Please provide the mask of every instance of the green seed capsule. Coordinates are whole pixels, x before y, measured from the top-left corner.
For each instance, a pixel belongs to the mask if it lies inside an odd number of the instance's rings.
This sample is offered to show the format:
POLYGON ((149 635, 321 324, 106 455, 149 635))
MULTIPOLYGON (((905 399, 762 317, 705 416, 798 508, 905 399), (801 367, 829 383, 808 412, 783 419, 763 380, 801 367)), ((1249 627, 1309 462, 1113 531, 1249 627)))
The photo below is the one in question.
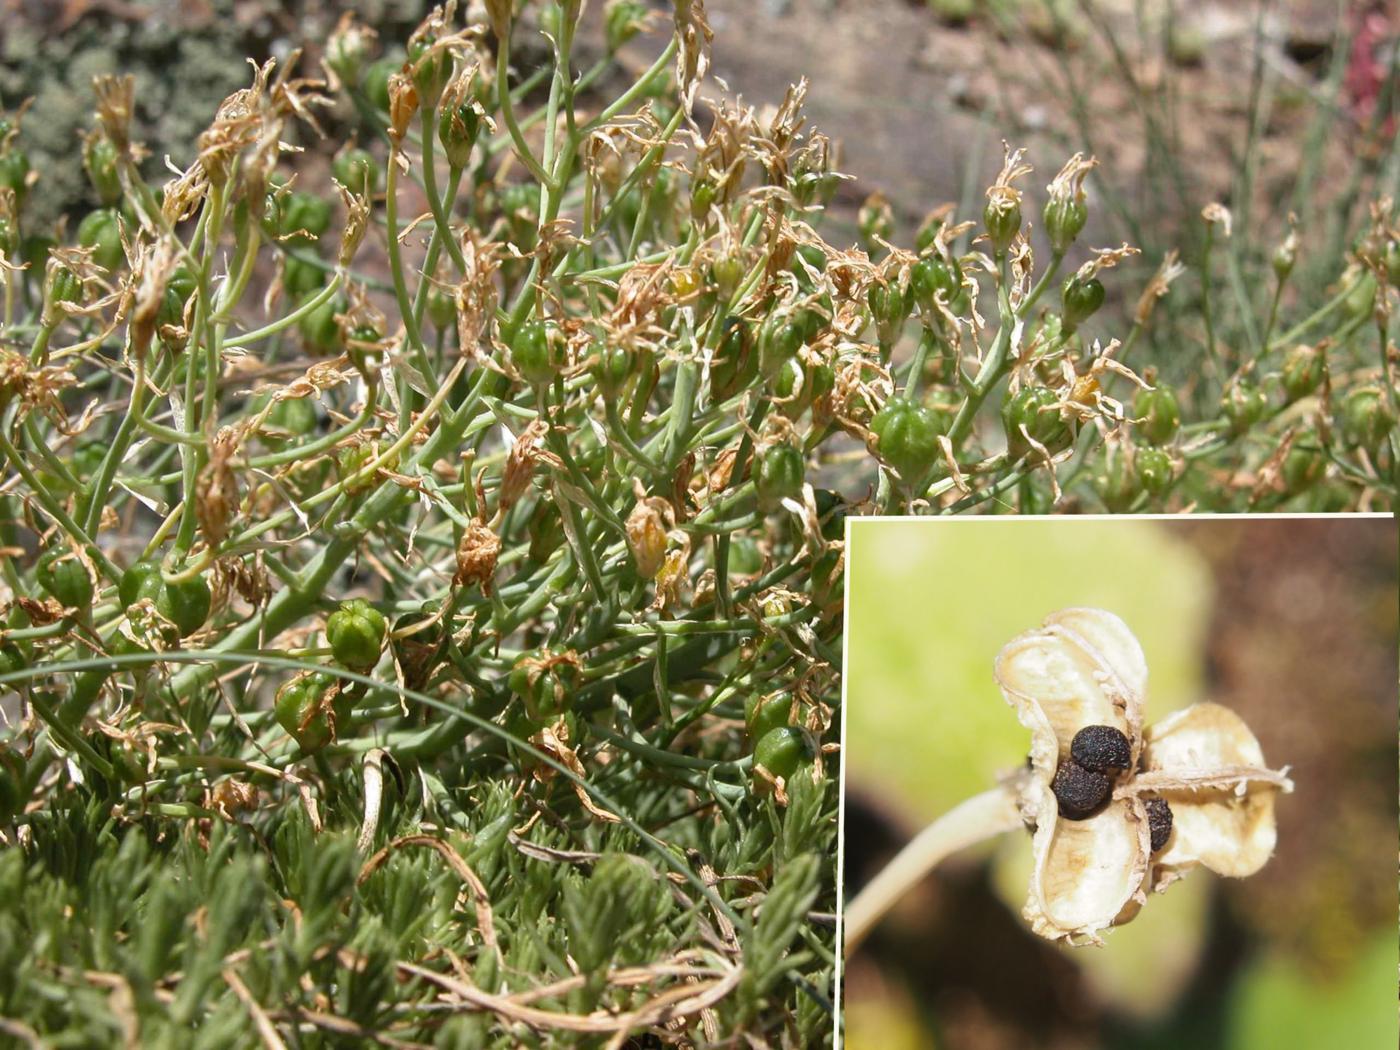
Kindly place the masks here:
POLYGON ((1155 445, 1164 445, 1174 437, 1181 425, 1181 417, 1179 403, 1172 388, 1159 382, 1153 389, 1139 391, 1134 402, 1133 413, 1139 420, 1137 432, 1148 441, 1155 445))
POLYGON ((754 471, 754 482, 760 510, 767 514, 779 509, 784 499, 800 499, 805 475, 805 463, 801 451, 792 445, 784 443, 771 446, 758 455, 754 471))
POLYGON ((752 351, 748 325, 741 319, 731 315, 725 319, 721 339, 710 365, 710 381, 713 397, 718 401, 726 401, 747 387, 757 372, 757 360, 752 351))
POLYGON ((1344 443, 1350 448, 1362 448, 1374 456, 1386 441, 1396 426, 1396 418, 1388 395, 1377 386, 1360 387, 1350 392, 1343 403, 1341 413, 1341 433, 1344 443))
POLYGON ((78 302, 81 298, 82 284, 76 275, 66 267, 55 269, 49 281, 47 289, 47 298, 49 303, 53 304, 78 302))
POLYGON ((316 409, 309 398, 288 398, 277 402, 267 418, 269 424, 298 438, 307 436, 315 431, 317 424, 316 409))
POLYGON ((756 744, 771 732, 792 724, 793 696, 785 691, 766 695, 755 693, 749 696, 745 703, 745 717, 746 729, 750 740, 756 744))
POLYGON ((39 586, 60 602, 63 607, 84 610, 91 605, 94 592, 94 584, 86 566, 75 556, 60 552, 51 552, 40 558, 36 568, 36 578, 39 586))
POLYGON ((83 154, 83 165, 102 204, 109 207, 117 203, 123 194, 117 165, 118 155, 115 147, 105 135, 99 134, 86 141, 83 154))
POLYGON ((427 313, 430 320, 435 327, 441 331, 451 331, 455 325, 457 317, 456 303, 454 297, 449 291, 434 285, 428 293, 427 306, 427 313))
POLYGON ((288 244, 299 247, 309 246, 329 229, 332 216, 331 206, 328 202, 312 194, 293 190, 277 200, 275 217, 277 233, 284 238, 288 244))
POLYGON ((1287 402, 1293 403, 1311 394, 1321 385, 1326 369, 1326 360, 1324 354, 1314 346, 1298 345, 1291 349, 1285 357, 1281 371, 1281 380, 1287 402))
POLYGON ((957 312, 965 298, 963 289, 961 268, 956 260, 946 260, 936 254, 929 254, 920 259, 911 269, 909 275, 909 293, 911 300, 926 315, 932 315, 936 312, 935 299, 941 296, 945 304, 957 312))
POLYGON ((645 23, 646 7, 637 0, 610 0, 605 9, 605 37, 609 53, 615 52, 638 33, 645 23))
POLYGON ((771 775, 787 781, 803 766, 810 763, 814 756, 805 733, 796 727, 784 726, 770 730, 760 738, 754 749, 754 765, 763 767, 771 775))
POLYGON ((1386 243, 1382 256, 1382 260, 1387 281, 1391 287, 1400 287, 1400 241, 1391 240, 1386 243))
POLYGON ((533 653, 522 654, 507 677, 507 684, 511 691, 522 698, 529 717, 536 722, 548 722, 571 708, 576 694, 582 683, 582 670, 575 659, 548 649, 541 649, 533 653))
POLYGON ((795 358, 784 363, 771 381, 771 391, 777 408, 789 418, 796 419, 805 409, 809 401, 805 371, 801 362, 795 358))
POLYGON ((1244 433, 1261 420, 1268 409, 1268 399, 1263 390, 1246 378, 1240 378, 1233 381, 1227 388, 1222 398, 1221 411, 1228 421, 1231 433, 1237 435, 1244 433))
POLYGON ((163 580, 159 564, 153 561, 139 561, 130 566, 123 574, 119 582, 118 593, 124 608, 129 609, 142 600, 155 601, 163 588, 163 580))
POLYGON ((1319 447, 1316 433, 1306 432, 1296 438, 1282 464, 1281 475, 1286 491, 1291 495, 1297 495, 1312 487, 1325 476, 1327 463, 1326 457, 1319 447))
POLYGON ((791 319, 775 313, 764 322, 759 333, 759 369, 764 376, 771 378, 777 375, 783 365, 795 358, 804 341, 803 327, 791 319))
POLYGON ((384 616, 366 600, 357 598, 342 602, 337 610, 327 618, 326 635, 336 661, 351 670, 366 671, 371 670, 378 661, 387 632, 387 625, 384 616))
POLYGON ((512 359, 516 368, 525 380, 534 387, 540 388, 550 385, 556 376, 560 375, 566 363, 566 350, 561 333, 553 325, 537 321, 530 321, 521 326, 512 344, 512 359))
POLYGON ((336 156, 332 164, 332 174, 335 179, 354 193, 361 194, 373 194, 379 190, 380 169, 369 152, 361 148, 351 148, 343 151, 336 156))
POLYGON ((867 301, 876 330, 876 335, 882 349, 893 345, 909 315, 911 304, 909 296, 900 292, 895 284, 872 283, 867 296, 867 301))
POLYGON ((943 452, 938 438, 946 433, 948 422, 944 414, 905 397, 891 397, 871 421, 870 429, 876 440, 875 454, 888 466, 897 472, 905 487, 914 490, 931 470, 943 452))
POLYGON ((922 255, 935 245, 938 234, 944 229, 945 221, 941 214, 935 213, 927 217, 916 232, 915 243, 915 251, 922 255))
POLYGON ((321 267, 292 255, 287 255, 284 261, 283 278, 283 290, 291 301, 304 301, 325 286, 327 272, 321 267))
POLYGON ((381 112, 387 114, 390 108, 389 83, 391 77, 401 69, 403 62, 391 57, 384 57, 371 64, 364 77, 364 92, 371 103, 381 112))
MULTIPOLYGON (((336 316, 347 307, 337 296, 333 296, 301 317, 297 325, 308 352, 326 356, 340 352, 343 346, 342 332, 336 316)), ((303 296, 300 306, 304 306, 318 293, 310 292, 303 296)))
POLYGON ((621 346, 610 346, 601 343, 594 346, 593 354, 594 362, 591 373, 601 393, 607 398, 617 398, 633 372, 633 353, 621 346))
POLYGON ((118 214, 113 208, 102 208, 89 213, 78 226, 77 239, 81 246, 93 249, 92 258, 95 263, 110 272, 114 272, 122 266, 125 261, 118 214))
POLYGON ((1066 448, 1073 439, 1073 429, 1061 412, 1059 396, 1050 388, 1042 386, 1026 386, 1002 404, 1001 415, 1009 452, 1013 459, 1019 459, 1029 453, 1033 447, 1026 434, 1053 454, 1066 448))
POLYGON ((1084 202, 1073 197, 1056 197, 1048 201, 1044 210, 1044 226, 1049 237, 1053 253, 1063 255, 1073 243, 1083 229, 1087 221, 1087 207, 1084 202))
POLYGON ((176 583, 165 583, 155 600, 156 608, 162 617, 174 624, 181 637, 187 636, 198 630, 207 620, 211 609, 212 597, 208 584, 199 576, 176 583))
POLYGON ((990 200, 984 208, 983 221, 988 237, 997 253, 1002 253, 1008 249, 1019 232, 1022 224, 1022 215, 1019 203, 1008 201, 1004 203, 990 200))
POLYGON ((321 750, 336 737, 336 712, 332 692, 337 680, 327 672, 315 671, 300 675, 284 685, 277 695, 274 710, 277 721, 297 742, 302 751, 308 754, 321 750))
POLYGON ((1103 304, 1106 294, 1103 284, 1096 278, 1092 277, 1085 279, 1075 275, 1069 278, 1062 287, 1062 323, 1065 330, 1071 332, 1100 309, 1103 304))
MULTIPOLYGON (((577 747, 581 741, 581 733, 588 723, 582 722, 572 710, 553 718, 534 718, 520 704, 512 706, 504 721, 506 730, 515 737, 527 743, 537 734, 547 727, 551 727, 572 747, 577 747), (558 726, 562 720, 562 731, 558 726)), ((509 749, 521 774, 531 774, 550 768, 532 753, 511 742, 509 749)))
POLYGON ((1153 496, 1160 496, 1168 490, 1175 478, 1175 466, 1169 453, 1159 448, 1144 448, 1138 450, 1133 464, 1136 477, 1143 491, 1153 496))
POLYGON ((198 281, 188 268, 181 266, 172 271, 168 278, 165 291, 157 318, 158 326, 182 326, 184 322, 184 312, 186 304, 195 293, 198 281))
POLYGON ((29 187, 28 180, 31 169, 29 160, 25 152, 12 146, 7 151, 0 153, 0 188, 9 188, 15 195, 16 201, 22 203, 29 187))
POLYGON ((893 209, 883 194, 877 192, 868 197, 858 211, 857 218, 862 247, 872 255, 881 250, 879 242, 888 242, 894 236, 894 222, 893 209))
POLYGON ((447 105, 442 108, 438 123, 438 135, 449 164, 454 168, 464 168, 469 164, 472 150, 480 133, 482 117, 473 101, 468 99, 455 106, 447 105))
POLYGON ((1372 312, 1377 289, 1377 283, 1373 275, 1368 270, 1360 278, 1355 287, 1347 296, 1344 302, 1344 309, 1348 318, 1355 321, 1367 316, 1372 312))
POLYGON ((451 54, 443 49, 434 49, 437 42, 434 34, 421 32, 409 41, 407 55, 412 79, 424 106, 434 106, 452 75, 453 65, 451 54))

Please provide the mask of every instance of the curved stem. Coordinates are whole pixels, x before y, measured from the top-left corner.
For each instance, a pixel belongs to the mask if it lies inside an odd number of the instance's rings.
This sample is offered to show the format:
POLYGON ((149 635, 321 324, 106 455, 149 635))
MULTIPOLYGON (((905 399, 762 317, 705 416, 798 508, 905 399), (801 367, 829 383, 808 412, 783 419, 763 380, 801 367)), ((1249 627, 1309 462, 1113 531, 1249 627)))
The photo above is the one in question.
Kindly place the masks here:
POLYGON ((843 916, 844 936, 844 955, 849 958, 884 915, 911 889, 948 855, 981 841, 1022 826, 1014 791, 1009 784, 1003 784, 963 802, 923 829, 846 905, 843 916))

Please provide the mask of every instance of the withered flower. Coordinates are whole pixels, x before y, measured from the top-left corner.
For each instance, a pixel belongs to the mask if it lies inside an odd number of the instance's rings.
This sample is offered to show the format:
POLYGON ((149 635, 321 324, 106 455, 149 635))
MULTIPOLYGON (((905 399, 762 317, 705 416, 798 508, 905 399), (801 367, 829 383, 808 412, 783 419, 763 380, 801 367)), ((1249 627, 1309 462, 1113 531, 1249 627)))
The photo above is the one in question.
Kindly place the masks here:
POLYGON ((410 124, 420 105, 419 95, 412 78, 408 73, 401 71, 391 75, 388 86, 390 101, 389 113, 390 117, 389 133, 395 150, 400 150, 410 124))
POLYGON ((1151 318, 1158 300, 1166 295, 1172 282, 1186 272, 1184 265, 1180 263, 1177 250, 1173 249, 1166 253, 1161 264, 1142 292, 1134 311, 1134 322, 1139 326, 1146 326, 1151 318))
POLYGON ((491 594, 492 583, 501 546, 500 538, 484 523, 479 520, 472 520, 465 529, 456 554, 456 571, 453 582, 456 587, 470 587, 479 583, 484 594, 491 594))
POLYGON ((545 419, 537 416, 521 434, 512 441, 503 473, 498 498, 498 513, 503 514, 520 499, 528 488, 537 464, 541 462, 556 468, 562 468, 562 461, 543 447, 550 427, 545 419))
POLYGON ((636 481, 634 485, 637 501, 625 524, 629 548, 639 575, 645 579, 653 579, 664 566, 668 543, 668 528, 674 524, 675 513, 669 502, 661 497, 647 496, 640 482, 636 481))
POLYGON ((1033 830, 1034 867, 1023 915, 1040 936, 1072 943, 1100 943, 1100 931, 1132 920, 1152 892, 1159 892, 1199 864, 1230 878, 1252 875, 1266 863, 1275 845, 1275 794, 1293 789, 1285 771, 1268 769, 1255 736, 1235 713, 1215 703, 1194 704, 1144 731, 1142 716, 1148 669, 1138 641, 1120 617, 1099 609, 1071 608, 1047 616, 1043 626, 1015 638, 997 656, 995 671, 1001 691, 1031 733, 1030 772, 1021 782, 1018 804, 1023 818, 1033 830))
POLYGON ((93 85, 97 103, 96 115, 103 130, 123 163, 137 158, 132 154, 133 146, 130 134, 135 105, 135 78, 130 73, 122 76, 102 75, 94 77, 93 85))

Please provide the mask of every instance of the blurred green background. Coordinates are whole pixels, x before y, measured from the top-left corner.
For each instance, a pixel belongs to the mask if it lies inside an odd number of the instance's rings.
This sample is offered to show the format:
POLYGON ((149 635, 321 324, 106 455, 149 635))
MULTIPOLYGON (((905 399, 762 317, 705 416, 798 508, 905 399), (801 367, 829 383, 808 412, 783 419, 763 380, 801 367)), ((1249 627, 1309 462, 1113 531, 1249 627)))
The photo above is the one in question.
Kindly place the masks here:
POLYGON ((1065 949, 1034 938, 1020 918, 1030 865, 1029 836, 1006 835, 950 859, 898 907, 848 965, 845 987, 846 1045, 851 1049, 916 1047, 985 1050, 1020 1047, 1201 1048, 1374 1047, 1396 1045, 1397 540, 1392 519, 1320 519, 960 519, 948 521, 853 520, 848 541, 846 898, 920 827, 1024 761, 1029 739, 991 677, 993 658, 1004 643, 1065 605, 1096 605, 1118 613, 1140 638, 1150 669, 1147 721, 1207 697, 1237 709, 1259 737, 1270 765, 1291 765, 1298 790, 1279 800, 1279 851, 1261 874, 1235 883, 1199 870, 1152 900, 1135 921, 1110 933, 1104 949, 1065 949))

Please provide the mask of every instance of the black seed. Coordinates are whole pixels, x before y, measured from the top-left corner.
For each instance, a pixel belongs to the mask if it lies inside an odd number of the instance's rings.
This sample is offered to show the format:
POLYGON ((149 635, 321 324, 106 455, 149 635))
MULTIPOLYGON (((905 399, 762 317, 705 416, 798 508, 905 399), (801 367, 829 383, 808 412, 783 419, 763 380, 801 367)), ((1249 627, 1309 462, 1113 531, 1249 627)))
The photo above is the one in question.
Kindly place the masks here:
POLYGON ((1172 812, 1166 800, 1158 798, 1144 800, 1148 819, 1152 853, 1158 852, 1164 848, 1172 832, 1173 822, 1172 812))
POLYGON ((1072 739, 1071 752, 1074 761, 1084 768, 1095 772, 1106 773, 1110 770, 1123 770, 1128 768, 1131 762, 1131 747, 1127 737, 1119 729, 1106 725, 1095 725, 1082 728, 1072 739))
POLYGON ((1058 800, 1060 814, 1068 819, 1081 820, 1091 816, 1108 797, 1111 785, 1108 777, 1100 773, 1085 769, 1069 759, 1062 761, 1053 779, 1051 787, 1058 800))

